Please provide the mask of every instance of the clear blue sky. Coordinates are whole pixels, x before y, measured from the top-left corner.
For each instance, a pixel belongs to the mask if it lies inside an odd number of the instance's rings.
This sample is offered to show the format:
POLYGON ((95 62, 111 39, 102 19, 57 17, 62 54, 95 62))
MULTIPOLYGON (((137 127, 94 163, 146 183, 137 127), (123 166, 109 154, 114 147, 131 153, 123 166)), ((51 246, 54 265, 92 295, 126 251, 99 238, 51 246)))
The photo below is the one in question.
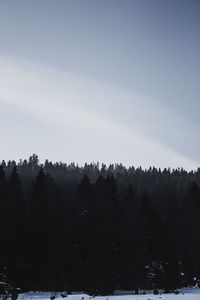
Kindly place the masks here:
POLYGON ((200 1, 195 0, 42 0, 0 0, 0 132, 3 144, 0 150, 0 159, 27 157, 35 152, 43 159, 47 157, 52 160, 73 161, 80 163, 93 161, 120 162, 131 165, 147 167, 151 165, 171 167, 180 166, 189 169, 198 167, 200 160, 199 122, 200 101, 200 1))

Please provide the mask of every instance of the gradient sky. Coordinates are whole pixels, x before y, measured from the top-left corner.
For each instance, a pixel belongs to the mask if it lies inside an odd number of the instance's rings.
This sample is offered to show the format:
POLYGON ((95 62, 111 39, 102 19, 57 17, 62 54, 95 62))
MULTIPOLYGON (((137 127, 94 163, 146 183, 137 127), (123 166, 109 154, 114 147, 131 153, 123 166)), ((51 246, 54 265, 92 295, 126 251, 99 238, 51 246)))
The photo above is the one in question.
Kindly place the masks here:
POLYGON ((53 0, 0 0, 0 134, 1 138, 0 159, 12 159, 27 158, 33 153, 37 153, 42 161, 46 158, 54 161, 75 162, 82 164, 88 162, 122 163, 128 166, 132 165, 146 167, 152 166, 161 167, 183 167, 188 170, 197 168, 200 164, 200 115, 200 1, 196 0, 53 0))

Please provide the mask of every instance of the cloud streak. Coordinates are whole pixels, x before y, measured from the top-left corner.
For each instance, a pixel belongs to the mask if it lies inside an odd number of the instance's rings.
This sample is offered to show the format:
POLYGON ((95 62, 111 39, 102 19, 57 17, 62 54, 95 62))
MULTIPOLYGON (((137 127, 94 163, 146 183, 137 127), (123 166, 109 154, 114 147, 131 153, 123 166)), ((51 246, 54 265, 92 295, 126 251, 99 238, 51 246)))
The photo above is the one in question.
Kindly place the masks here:
POLYGON ((151 166, 164 167, 183 167, 189 170, 198 167, 198 162, 177 151, 175 142, 178 138, 181 144, 194 139, 197 129, 191 124, 182 119, 167 108, 146 96, 134 92, 111 86, 85 78, 73 73, 66 73, 55 69, 8 57, 0 56, 0 108, 5 110, 9 116, 7 120, 1 117, 0 132, 3 144, 0 153, 2 159, 26 157, 34 152, 38 153, 42 160, 46 158, 68 162, 74 161, 81 164, 85 162, 98 161, 108 163, 122 163, 126 165, 131 165, 147 167, 151 166))

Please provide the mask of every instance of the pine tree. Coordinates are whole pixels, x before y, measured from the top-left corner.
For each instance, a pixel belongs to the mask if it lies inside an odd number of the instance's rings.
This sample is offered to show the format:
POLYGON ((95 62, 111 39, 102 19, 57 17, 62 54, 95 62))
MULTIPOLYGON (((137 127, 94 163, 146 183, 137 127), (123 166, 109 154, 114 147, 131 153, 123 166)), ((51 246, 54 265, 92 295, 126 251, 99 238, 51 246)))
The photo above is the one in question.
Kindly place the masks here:
POLYGON ((4 169, 0 164, 0 220, 1 242, 2 247, 0 247, 0 254, 3 249, 6 243, 7 239, 8 223, 9 225, 8 216, 8 210, 9 212, 8 205, 7 184, 4 169))

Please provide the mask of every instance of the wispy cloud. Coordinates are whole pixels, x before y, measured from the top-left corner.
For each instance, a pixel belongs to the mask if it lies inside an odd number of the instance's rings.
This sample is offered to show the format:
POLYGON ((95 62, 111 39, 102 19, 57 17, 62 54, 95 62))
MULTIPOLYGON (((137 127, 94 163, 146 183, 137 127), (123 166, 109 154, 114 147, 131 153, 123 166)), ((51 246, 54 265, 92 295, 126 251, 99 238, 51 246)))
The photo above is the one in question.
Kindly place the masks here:
POLYGON ((42 159, 47 157, 53 160, 62 160, 68 162, 74 161, 80 163, 95 161, 103 161, 107 163, 121 162, 126 165, 131 165, 148 167, 153 165, 159 167, 183 167, 187 169, 193 169, 199 166, 197 162, 176 151, 176 145, 173 141, 179 138, 182 144, 193 138, 197 129, 165 107, 160 105, 149 97, 94 81, 75 74, 68 74, 55 69, 7 57, 0 57, 0 110, 7 109, 7 119, 1 117, 0 124, 0 133, 3 146, 0 150, 1 159, 13 157, 17 160, 21 156, 27 156, 36 151, 42 159))

